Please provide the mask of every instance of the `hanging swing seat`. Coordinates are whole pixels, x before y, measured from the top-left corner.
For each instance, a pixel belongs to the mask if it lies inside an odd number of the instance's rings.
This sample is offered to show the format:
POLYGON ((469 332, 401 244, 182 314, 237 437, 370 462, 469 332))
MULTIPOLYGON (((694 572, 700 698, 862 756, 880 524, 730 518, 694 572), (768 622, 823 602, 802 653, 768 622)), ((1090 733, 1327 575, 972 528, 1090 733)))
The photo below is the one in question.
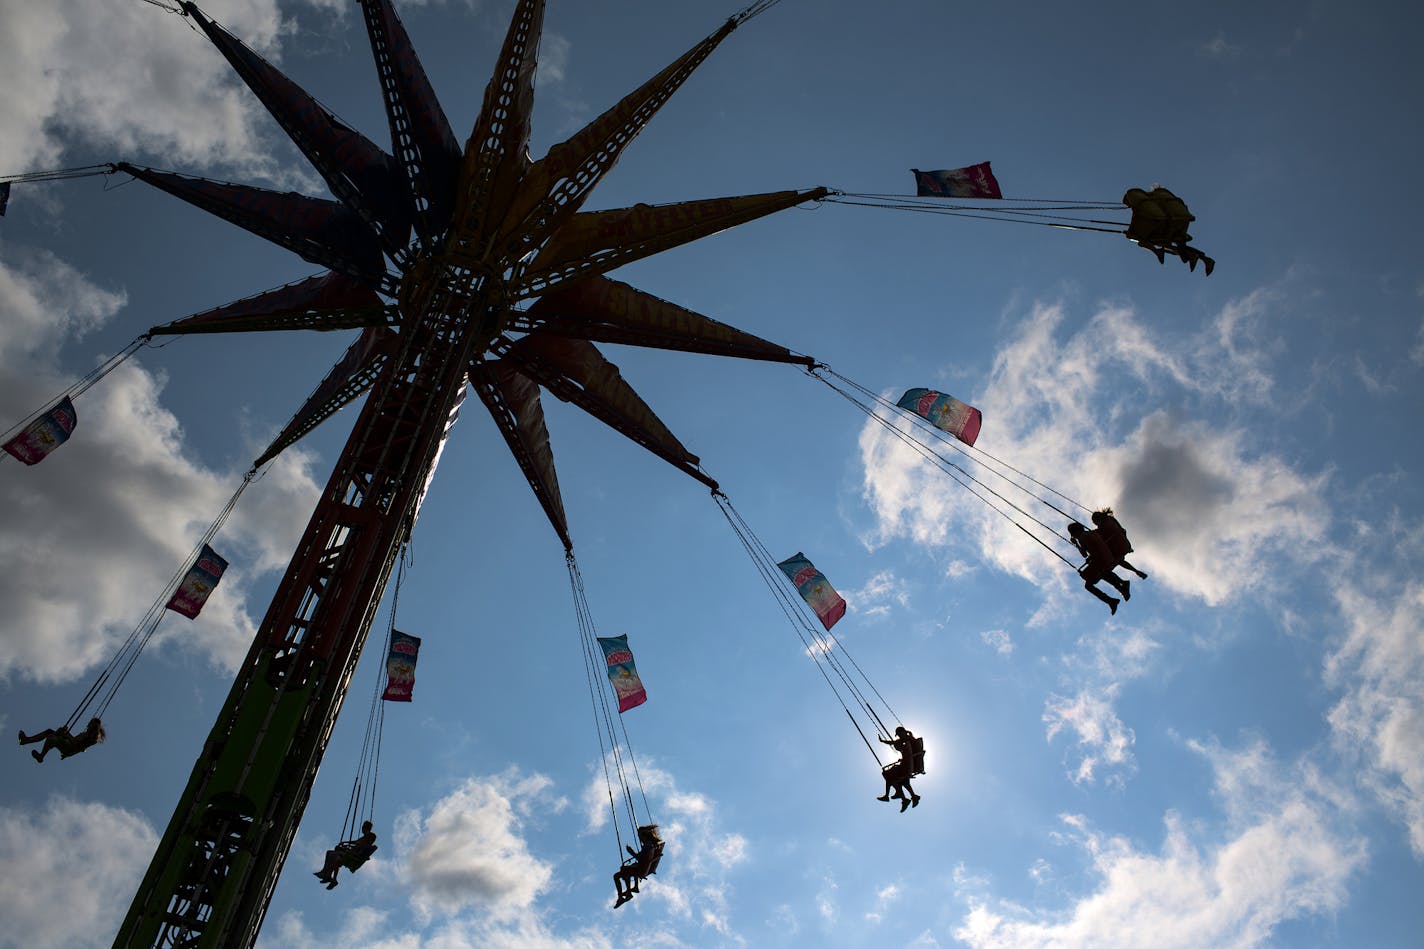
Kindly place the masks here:
POLYGON ((924 738, 917 736, 912 739, 911 772, 912 776, 924 775, 925 771, 924 760, 925 762, 925 753, 924 738))
POLYGON ((639 892, 638 883, 655 873, 663 855, 665 842, 660 839, 646 845, 639 851, 623 861, 622 867, 615 876, 615 882, 621 877, 627 881, 627 888, 619 891, 613 908, 617 908, 632 899, 634 894, 639 892))
POLYGON ((645 848, 637 854, 626 859, 623 863, 623 867, 630 870, 635 878, 640 880, 656 873, 657 868, 663 855, 665 842, 659 840, 650 848, 645 848))
POLYGON ((378 848, 376 844, 362 845, 359 840, 348 840, 337 844, 333 849, 338 856, 340 866, 354 872, 364 865, 371 857, 378 848))
POLYGON ((914 738, 911 752, 904 757, 896 759, 881 767, 882 774, 893 779, 898 773, 902 781, 925 773, 925 752, 923 739, 918 736, 914 738))
POLYGON ((1189 225, 1196 219, 1182 199, 1167 189, 1157 185, 1151 192, 1138 188, 1128 189, 1123 198, 1123 204, 1131 210, 1131 219, 1125 233, 1127 237, 1156 255, 1160 263, 1168 253, 1178 256, 1194 271, 1197 262, 1204 262, 1206 275, 1211 275, 1216 262, 1197 248, 1189 246, 1192 237, 1188 231, 1189 225))

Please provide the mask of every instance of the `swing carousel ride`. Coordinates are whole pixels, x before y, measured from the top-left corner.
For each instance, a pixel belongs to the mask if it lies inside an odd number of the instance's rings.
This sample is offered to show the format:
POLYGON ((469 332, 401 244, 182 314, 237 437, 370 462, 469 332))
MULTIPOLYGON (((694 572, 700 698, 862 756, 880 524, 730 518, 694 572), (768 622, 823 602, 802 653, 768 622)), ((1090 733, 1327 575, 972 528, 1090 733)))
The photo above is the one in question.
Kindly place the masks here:
MULTIPOLYGON (((1098 205, 950 209, 883 195, 843 195, 823 187, 592 211, 580 209, 634 137, 729 34, 780 1, 757 0, 537 161, 527 153, 544 0, 519 0, 473 129, 461 150, 391 0, 359 0, 392 136, 389 153, 349 126, 192 3, 146 1, 189 19, 207 36, 326 182, 334 200, 217 181, 122 162, 66 172, 12 176, 10 182, 122 172, 292 251, 325 272, 154 328, 70 390, 56 410, 64 438, 74 426, 71 399, 154 336, 290 330, 358 330, 358 337, 249 472, 244 487, 262 466, 339 410, 364 396, 364 403, 193 770, 114 943, 118 946, 250 946, 255 941, 384 590, 403 549, 468 385, 487 409, 566 550, 587 661, 598 661, 540 402, 541 388, 584 411, 708 487, 774 593, 786 593, 778 565, 691 454, 595 345, 612 343, 799 365, 819 375, 815 360, 605 276, 618 267, 782 210, 821 201, 938 211, 1124 233, 1117 222, 1061 217, 1047 212, 1095 210, 1098 205)), ((832 690, 849 686, 846 711, 868 709, 878 734, 891 732, 866 696, 894 715, 859 669, 833 664, 841 645, 804 620, 798 630, 810 656, 829 658, 832 690)), ((1162 213, 1150 235, 1134 206, 1135 239, 1160 256, 1185 236, 1186 207, 1162 213)), ((876 419, 887 407, 878 395, 833 373, 821 379, 876 419)), ((116 666, 89 695, 105 709, 127 667, 116 666)))

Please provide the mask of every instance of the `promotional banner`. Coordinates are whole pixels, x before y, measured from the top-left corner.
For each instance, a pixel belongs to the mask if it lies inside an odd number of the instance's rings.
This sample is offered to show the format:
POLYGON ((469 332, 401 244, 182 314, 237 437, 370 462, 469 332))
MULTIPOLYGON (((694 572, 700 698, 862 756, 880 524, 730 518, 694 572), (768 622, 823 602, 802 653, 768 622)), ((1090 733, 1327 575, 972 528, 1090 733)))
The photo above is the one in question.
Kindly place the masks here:
POLYGON ((646 702, 647 696, 636 669, 632 655, 627 642, 627 635, 607 638, 598 637, 598 641, 603 650, 607 663, 607 674, 613 685, 618 698, 620 713, 646 702))
POLYGON ((165 607, 191 619, 196 618, 227 567, 229 563, 213 551, 208 545, 204 545, 197 559, 165 607))
POLYGON ((906 391, 896 405, 915 413, 942 430, 948 432, 966 444, 973 446, 981 429, 982 417, 980 410, 943 393, 923 388, 913 388, 906 391))
POLYGON ((66 397, 53 408, 38 418, 0 448, 29 466, 36 464, 69 438, 77 422, 77 416, 70 397, 66 397))
POLYGON ((393 629, 387 662, 388 684, 382 696, 383 701, 412 701, 412 695, 415 678, 415 670, 421 639, 393 629))
POLYGON ((916 179, 917 196, 934 196, 952 198, 987 199, 1002 199, 1002 193, 988 161, 974 165, 955 169, 927 171, 911 169, 916 179))
POLYGON ((798 553, 777 564, 820 619, 827 632, 846 613, 846 603, 825 578, 799 551, 798 553))

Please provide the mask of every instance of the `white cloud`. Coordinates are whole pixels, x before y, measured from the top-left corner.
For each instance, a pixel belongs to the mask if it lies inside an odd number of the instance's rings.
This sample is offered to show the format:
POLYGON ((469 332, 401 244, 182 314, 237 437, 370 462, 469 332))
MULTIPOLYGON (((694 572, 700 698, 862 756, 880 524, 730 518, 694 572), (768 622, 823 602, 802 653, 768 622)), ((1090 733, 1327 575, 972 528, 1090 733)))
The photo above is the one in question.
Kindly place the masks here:
POLYGON ((1334 593, 1347 624, 1347 634, 1325 660, 1326 682, 1345 691, 1328 716, 1332 731, 1348 756, 1361 758, 1367 784, 1406 823, 1413 852, 1424 858, 1424 582, 1406 581, 1391 590, 1364 591, 1340 583, 1334 593))
POLYGON ((1121 786, 1136 769, 1132 751, 1136 734, 1121 721, 1114 707, 1124 684, 1145 674, 1159 645, 1141 629, 1132 629, 1126 632, 1098 633, 1080 638, 1065 659, 1065 682, 1072 682, 1075 693, 1070 697, 1053 694, 1047 699, 1042 719, 1046 726, 1046 738, 1050 743, 1062 732, 1075 738, 1069 757, 1074 762, 1068 776, 1075 784, 1092 784, 1106 771, 1110 783, 1121 786))
POLYGON ((1083 671, 1100 684, 1118 684, 1141 677, 1147 672, 1160 644, 1141 628, 1133 628, 1125 631, 1098 632, 1081 637, 1076 641, 1074 650, 1065 656, 1064 663, 1072 670, 1083 671))
POLYGON ((1082 817, 1064 816, 1067 836, 1084 851, 1098 880, 1096 888, 1059 913, 1001 903, 975 902, 953 935, 976 949, 1014 949, 1018 947, 1153 947, 1248 946, 1264 944, 1282 921, 1333 912, 1345 903, 1349 879, 1365 862, 1364 842, 1338 829, 1338 815, 1328 797, 1314 793, 1312 779, 1274 766, 1262 745, 1257 744, 1238 752, 1195 745, 1217 771, 1216 793, 1229 816, 1230 830, 1217 842, 1203 842, 1201 829, 1170 811, 1164 818, 1165 836, 1159 853, 1141 851, 1128 839, 1097 832, 1082 817))
MULTIPOLYGON (((1326 476, 1306 476, 1260 448, 1231 418, 1232 406, 1243 401, 1266 404, 1272 384, 1263 364, 1268 347, 1256 342, 1277 298, 1262 290, 1225 307, 1207 331, 1169 346, 1153 338, 1127 308, 1104 308, 1081 329, 1065 337, 1061 330, 1065 315, 1059 306, 1037 306, 997 357, 984 394, 959 393, 976 401, 993 424, 980 437, 980 447, 1028 472, 1047 475, 1055 488, 1092 505, 1112 503, 1130 530, 1138 550, 1131 560, 1153 573, 1152 582, 1214 604, 1269 585, 1276 558, 1307 560, 1316 557, 1328 515, 1321 496, 1326 476), (1195 417, 1179 415, 1183 402, 1198 406, 1195 417), (1133 429, 1122 430, 1130 418, 1140 419, 1133 429)), ((872 420, 860 433, 865 498, 876 515, 879 541, 902 535, 922 544, 951 545, 971 536, 978 559, 1039 584, 1077 585, 1055 557, 872 420)), ((1062 529, 1064 518, 975 467, 968 469, 990 486, 1020 501, 1052 528, 1062 529)), ((1034 492, 1063 507, 1067 502, 1035 487, 1034 492)), ((1034 528, 1067 556, 1067 545, 1034 528)))
POLYGON ((512 772, 499 777, 468 779, 453 792, 435 803, 426 814, 408 810, 397 819, 396 841, 405 876, 412 888, 415 907, 426 916, 438 913, 451 914, 473 906, 494 921, 508 921, 528 911, 540 893, 548 887, 553 875, 552 865, 533 856, 521 834, 522 820, 513 801, 527 802, 544 795, 551 782, 541 774, 523 778, 512 772))
POLYGON ((4 331, 0 338, 0 365, 13 372, 32 365, 49 366, 56 358, 63 342, 78 339, 105 323, 127 303, 124 291, 109 290, 95 285, 69 264, 46 252, 17 252, 11 245, 0 245, 0 305, 5 312, 4 331))
POLYGON ((1255 455, 1249 449, 1250 438, 1243 430, 1220 430, 1202 422, 1178 423, 1161 411, 1149 415, 1121 447, 1102 452, 1097 460, 1105 487, 1121 498, 1121 507, 1131 512, 1139 547, 1149 552, 1132 556, 1135 564, 1151 563, 1154 579, 1214 605, 1250 591, 1270 587, 1271 564, 1281 561, 1314 559, 1320 557, 1329 513, 1322 497, 1326 476, 1304 477, 1278 457, 1255 455))
POLYGON ((870 577, 863 586, 857 589, 844 591, 843 595, 853 612, 866 616, 884 616, 890 613, 894 605, 907 606, 909 598, 906 584, 890 570, 882 570, 870 577))
POLYGON ((1285 308, 1282 294, 1273 288, 1259 288, 1241 298, 1228 301, 1210 324, 1209 330, 1197 342, 1191 358, 1193 373, 1180 379, 1184 385, 1234 401, 1267 402, 1273 393, 1274 381, 1268 367, 1269 357, 1281 354, 1285 345, 1279 334, 1269 323, 1274 315, 1285 308))
MULTIPOLYGON (((725 874, 747 859, 747 839, 718 827, 716 804, 703 794, 678 789, 671 777, 652 765, 643 765, 644 783, 659 815, 667 849, 658 873, 616 920, 616 936, 593 925, 559 932, 556 913, 542 912, 540 900, 569 884, 556 878, 556 865, 533 854, 524 832, 531 813, 558 814, 565 810, 563 798, 556 797, 549 779, 541 775, 526 776, 513 769, 497 776, 473 777, 423 810, 406 812, 396 819, 392 863, 386 869, 406 887, 415 916, 413 925, 392 924, 390 912, 380 907, 359 907, 347 915, 337 932, 315 932, 297 911, 270 922, 263 941, 277 949, 311 949, 332 944, 361 949, 602 949, 617 945, 684 946, 743 942, 729 925, 725 874)), ((598 875, 607 890, 610 905, 614 890, 609 876, 598 875)))
POLYGON ((539 65, 538 80, 553 83, 561 83, 565 78, 572 47, 572 43, 566 38, 558 34, 546 31, 541 38, 539 49, 539 65))
MULTIPOLYGON (((1424 366, 1424 323, 1422 321, 1416 334, 1414 343, 1409 354, 1411 360, 1415 365, 1424 366)), ((1416 291, 1416 296, 1424 301, 1424 285, 1421 285, 1416 291)))
POLYGON ((839 888, 835 880, 829 876, 824 878, 822 886, 817 893, 815 898, 818 913, 826 925, 834 925, 837 919, 838 911, 836 900, 836 894, 839 888))
MULTIPOLYGON (((277 949, 322 949, 338 945, 346 949, 610 949, 617 944, 606 934, 590 928, 563 935, 555 933, 539 917, 527 916, 504 923, 496 923, 477 914, 450 919, 426 931, 393 932, 388 913, 369 907, 358 907, 347 914, 342 928, 333 933, 316 933, 309 928, 300 912, 287 913, 264 931, 262 945, 277 949)), ((644 944, 658 944, 655 939, 644 944)))
POLYGON ((1002 629, 983 630, 980 635, 981 641, 1001 655, 1008 656, 1012 654, 1015 647, 1009 633, 1002 629))
MULTIPOLYGON (((716 801, 703 793, 680 788, 673 775, 647 760, 638 764, 643 788, 655 813, 665 842, 665 855, 656 875, 656 886, 644 887, 637 899, 641 902, 660 901, 672 916, 695 922, 724 936, 731 935, 727 903, 728 880, 732 871, 748 859, 748 840, 741 834, 724 828, 716 801)), ((606 788, 601 771, 586 786, 582 795, 587 832, 607 833, 609 817, 606 788)))
POLYGON ((0 807, 0 916, 6 923, 0 930, 0 947, 54 946, 78 947, 108 945, 157 844, 157 832, 141 816, 122 809, 55 796, 41 809, 0 807))
POLYGON ((1054 695, 1048 699, 1042 718, 1047 726, 1047 739, 1051 742, 1060 732, 1067 731, 1076 736, 1077 763, 1069 776, 1077 784, 1093 783, 1101 770, 1106 767, 1115 769, 1114 781, 1122 781, 1122 772, 1132 768, 1134 762, 1131 750, 1136 738, 1133 730, 1125 726, 1118 717, 1113 706, 1118 694, 1116 685, 1101 689, 1085 689, 1070 698, 1054 695))
POLYGON ((989 882, 988 878, 971 872, 965 863, 961 861, 954 866, 951 871, 951 879, 954 885, 956 893, 965 894, 981 891, 987 889, 989 882))
MULTIPOLYGON (((159 400, 164 382, 132 359, 75 402, 79 420, 74 436, 38 466, 27 468, 12 460, 0 487, 0 502, 9 513, 0 529, 0 593, 7 605, 8 633, 0 642, 0 677, 16 673, 46 683, 73 679, 107 660, 185 562, 197 540, 226 503, 240 481, 238 473, 211 471, 187 455, 181 425, 159 400)), ((0 308, 8 317, 0 327, 0 404, 38 408, 73 381, 57 368, 60 344, 105 322, 124 304, 122 294, 96 286, 64 262, 45 254, 22 254, 0 246, 0 308)), ((166 616, 158 640, 169 637, 226 669, 236 665, 255 632, 246 594, 254 575, 284 564, 318 492, 309 472, 310 456, 297 449, 279 460, 246 497, 214 544, 234 564, 196 622, 166 616)))
MULTIPOLYGON (((55 168, 67 163, 67 142, 81 135, 90 148, 111 149, 113 159, 161 155, 165 167, 225 166, 248 176, 271 177, 278 169, 266 148, 276 128, 205 36, 190 30, 186 19, 142 3, 112 4, 99 12, 82 0, 55 0, 45 3, 5 2, 6 29, 0 32, 0 84, 7 92, 0 102, 0 169, 10 172, 55 168)), ((277 0, 210 0, 203 9, 250 45, 271 56, 290 25, 283 20, 277 0)))
POLYGON ((902 894, 901 888, 895 884, 889 884, 879 889, 876 893, 875 907, 864 915, 866 919, 874 923, 880 923, 883 919, 887 910, 902 894))
POLYGON ((1208 42, 1198 47, 1199 53, 1207 58, 1216 59, 1234 58, 1241 53, 1242 47, 1228 41, 1223 33, 1219 31, 1208 42))
POLYGON ((263 933, 263 944, 283 949, 318 949, 323 946, 332 945, 364 949, 419 949, 420 937, 413 933, 392 937, 377 936, 378 931, 389 931, 388 914, 370 907, 361 906, 346 912, 341 931, 328 938, 320 937, 309 930, 301 913, 296 911, 285 914, 263 933))

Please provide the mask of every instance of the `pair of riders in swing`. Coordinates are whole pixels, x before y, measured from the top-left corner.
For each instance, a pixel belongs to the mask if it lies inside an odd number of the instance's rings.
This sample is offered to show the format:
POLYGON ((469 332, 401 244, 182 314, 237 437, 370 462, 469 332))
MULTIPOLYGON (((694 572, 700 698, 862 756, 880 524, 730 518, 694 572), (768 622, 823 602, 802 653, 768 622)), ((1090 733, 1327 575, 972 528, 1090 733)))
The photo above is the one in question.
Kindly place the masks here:
POLYGON ((1095 526, 1092 530, 1077 521, 1070 523, 1068 530, 1072 543, 1087 560, 1079 570, 1086 590, 1109 606, 1110 613, 1114 614, 1121 601, 1130 599, 1130 582, 1118 576, 1113 570, 1119 566, 1134 573, 1141 579, 1146 579, 1148 575, 1128 562, 1125 557, 1134 550, 1125 531, 1114 515, 1110 507, 1092 513, 1091 518, 1095 526), (1121 600, 1105 593, 1096 587, 1097 581, 1105 581, 1123 595, 1121 600))
POLYGON ((1123 198, 1123 204, 1131 210, 1131 219, 1126 231, 1126 236, 1156 256, 1160 263, 1164 263, 1166 254, 1177 256, 1194 272, 1198 263, 1203 263, 1205 274, 1209 276, 1214 270, 1215 260, 1188 243, 1192 238, 1187 229, 1195 218, 1183 200, 1167 189, 1159 185, 1148 191, 1138 188, 1128 189, 1123 198))
POLYGON ((882 773, 885 783, 885 793, 876 799, 887 802, 893 798, 901 801, 901 812, 918 805, 920 798, 911 787, 910 780, 912 776, 924 774, 924 740, 912 733, 902 725, 895 728, 895 738, 877 738, 880 742, 894 747, 902 755, 898 760, 882 768, 882 773))

